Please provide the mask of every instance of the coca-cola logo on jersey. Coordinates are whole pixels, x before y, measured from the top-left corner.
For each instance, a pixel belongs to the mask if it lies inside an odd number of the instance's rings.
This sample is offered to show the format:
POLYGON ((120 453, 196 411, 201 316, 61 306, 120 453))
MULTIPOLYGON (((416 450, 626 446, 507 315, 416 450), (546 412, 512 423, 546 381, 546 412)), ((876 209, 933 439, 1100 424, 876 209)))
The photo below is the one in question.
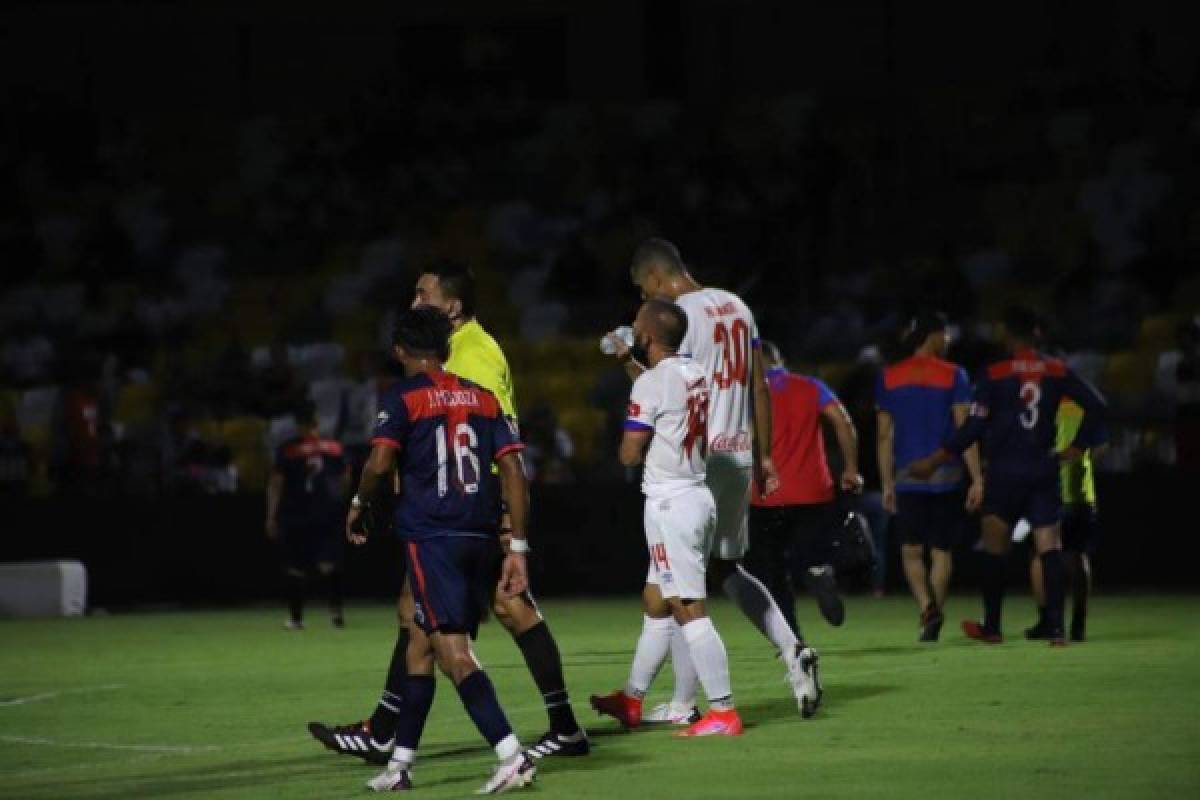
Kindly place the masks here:
POLYGON ((711 452, 738 452, 749 451, 751 448, 751 438, 749 432, 739 432, 735 434, 717 434, 708 445, 711 452))

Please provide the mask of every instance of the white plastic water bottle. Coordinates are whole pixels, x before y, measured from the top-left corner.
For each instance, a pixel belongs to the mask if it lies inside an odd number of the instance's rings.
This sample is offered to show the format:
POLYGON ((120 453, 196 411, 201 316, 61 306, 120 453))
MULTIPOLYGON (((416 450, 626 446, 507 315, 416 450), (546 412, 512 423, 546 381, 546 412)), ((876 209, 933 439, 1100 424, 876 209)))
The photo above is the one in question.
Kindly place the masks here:
POLYGON ((610 337, 614 337, 621 342, 627 347, 631 347, 633 343, 633 332, 631 326, 622 326, 601 338, 600 343, 600 348, 603 353, 608 355, 612 355, 616 353, 616 347, 610 337))

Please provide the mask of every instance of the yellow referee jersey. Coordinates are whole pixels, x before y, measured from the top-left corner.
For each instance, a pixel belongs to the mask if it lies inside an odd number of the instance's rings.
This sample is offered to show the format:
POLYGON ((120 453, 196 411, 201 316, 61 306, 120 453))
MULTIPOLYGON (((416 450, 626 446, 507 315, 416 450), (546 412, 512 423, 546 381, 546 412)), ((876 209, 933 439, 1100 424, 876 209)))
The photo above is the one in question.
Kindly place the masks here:
MULTIPOLYGON (((1060 468, 1061 491, 1063 503, 1067 505, 1084 504, 1096 506, 1097 502, 1092 455, 1089 449, 1078 461, 1061 463, 1060 468)), ((1057 410, 1056 419, 1056 450, 1062 450, 1069 446, 1074 440, 1083 421, 1084 412, 1080 407, 1068 398, 1063 398, 1057 410)))
POLYGON ((445 370, 475 383, 495 394, 505 414, 515 421, 517 417, 514 388, 511 373, 505 355, 496 341, 475 319, 470 319, 450 336, 450 357, 444 366, 445 370))

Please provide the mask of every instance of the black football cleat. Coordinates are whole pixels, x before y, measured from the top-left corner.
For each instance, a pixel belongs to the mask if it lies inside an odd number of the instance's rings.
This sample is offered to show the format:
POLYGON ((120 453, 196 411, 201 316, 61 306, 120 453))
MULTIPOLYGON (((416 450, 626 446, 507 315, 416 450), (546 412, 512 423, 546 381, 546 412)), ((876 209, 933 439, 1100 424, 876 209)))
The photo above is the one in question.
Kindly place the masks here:
POLYGON ((388 764, 393 748, 393 742, 379 743, 373 737, 368 723, 364 721, 351 724, 331 727, 319 722, 310 722, 307 727, 311 735, 329 750, 343 754, 355 756, 371 764, 382 765, 388 764))
POLYGON ((938 642, 941 629, 944 623, 944 616, 940 610, 932 604, 922 614, 920 619, 921 629, 918 642, 938 642))
POLYGON ((1043 640, 1049 638, 1049 629, 1044 621, 1039 621, 1034 625, 1024 630, 1024 637, 1028 640, 1043 640))
POLYGON ((807 590, 815 597, 820 612, 824 618, 830 625, 837 627, 843 624, 845 616, 844 604, 840 596, 832 565, 825 564, 808 568, 803 573, 803 581, 807 590))
POLYGON ((550 731, 546 733, 533 745, 524 750, 526 757, 533 761, 558 756, 575 757, 588 755, 590 751, 590 745, 586 733, 581 729, 571 736, 566 736, 550 731))

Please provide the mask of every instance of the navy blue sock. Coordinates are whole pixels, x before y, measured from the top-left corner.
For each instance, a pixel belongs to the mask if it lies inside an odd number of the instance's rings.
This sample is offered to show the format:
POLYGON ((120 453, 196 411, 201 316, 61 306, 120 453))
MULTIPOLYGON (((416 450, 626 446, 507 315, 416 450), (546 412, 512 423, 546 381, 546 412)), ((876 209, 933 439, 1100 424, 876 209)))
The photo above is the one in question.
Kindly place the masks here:
POLYGON ((1048 630, 1053 635, 1062 635, 1064 616, 1065 584, 1065 571, 1061 550, 1051 550, 1040 555, 1043 573, 1043 578, 1046 606, 1045 617, 1048 630))
POLYGON ((395 746, 416 751, 435 695, 436 681, 433 675, 410 675, 405 680, 403 691, 404 701, 402 711, 398 716, 395 727, 395 746))
POLYGON ((499 703, 492 683, 483 670, 477 670, 471 674, 458 685, 457 689, 465 709, 480 732, 488 742, 493 747, 512 733, 512 729, 499 703))
POLYGON ((983 627, 989 633, 1001 633, 1001 614, 1005 584, 1005 557, 984 552, 981 556, 982 560, 982 587, 984 610, 984 620, 983 627))

